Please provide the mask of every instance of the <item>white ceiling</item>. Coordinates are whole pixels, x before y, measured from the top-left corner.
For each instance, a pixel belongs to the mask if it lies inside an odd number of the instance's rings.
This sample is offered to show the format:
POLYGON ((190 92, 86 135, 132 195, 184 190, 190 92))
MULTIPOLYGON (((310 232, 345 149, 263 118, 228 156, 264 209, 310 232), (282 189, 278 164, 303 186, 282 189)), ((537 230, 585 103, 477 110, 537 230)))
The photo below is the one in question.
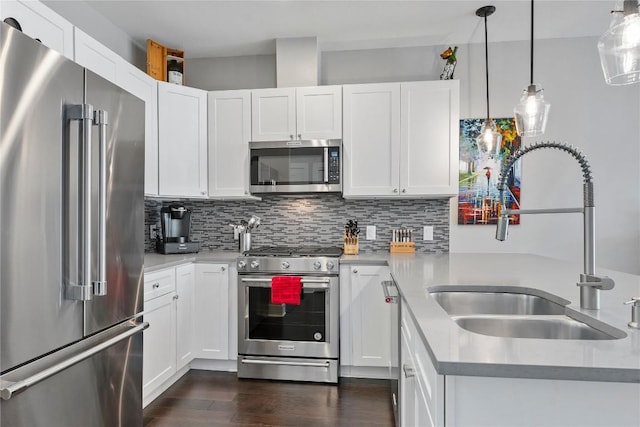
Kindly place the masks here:
MULTIPOLYGON (((183 49, 188 58, 267 54, 275 54, 275 38, 317 36, 320 51, 455 44, 484 42, 483 19, 475 15, 476 9, 487 4, 496 5, 496 12, 488 18, 488 36, 490 42, 529 39, 530 2, 526 0, 495 1, 461 0, 438 1, 434 0, 392 1, 345 0, 339 1, 315 0, 296 0, 280 1, 262 0, 250 1, 238 0, 226 1, 148 0, 140 1, 88 0, 89 4, 132 37, 142 47, 148 37, 173 48, 183 49)), ((617 3, 613 1, 591 0, 540 0, 535 3, 535 38, 579 37, 600 35, 609 26, 609 12, 617 3)))

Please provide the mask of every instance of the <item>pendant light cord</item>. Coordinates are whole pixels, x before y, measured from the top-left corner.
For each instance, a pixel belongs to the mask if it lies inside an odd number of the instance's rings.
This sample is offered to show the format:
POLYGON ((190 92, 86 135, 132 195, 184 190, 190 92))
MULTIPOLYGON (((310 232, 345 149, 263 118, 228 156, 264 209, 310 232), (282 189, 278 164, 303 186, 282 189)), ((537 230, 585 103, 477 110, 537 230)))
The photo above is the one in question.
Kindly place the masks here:
POLYGON ((534 0, 531 0, 531 29, 530 52, 530 85, 533 85, 534 61, 534 0))
POLYGON ((488 59, 488 47, 487 24, 487 15, 485 12, 484 16, 485 38, 485 68, 486 74, 485 72, 486 82, 486 98, 487 120, 491 119, 490 118, 489 107, 489 82, 488 59))

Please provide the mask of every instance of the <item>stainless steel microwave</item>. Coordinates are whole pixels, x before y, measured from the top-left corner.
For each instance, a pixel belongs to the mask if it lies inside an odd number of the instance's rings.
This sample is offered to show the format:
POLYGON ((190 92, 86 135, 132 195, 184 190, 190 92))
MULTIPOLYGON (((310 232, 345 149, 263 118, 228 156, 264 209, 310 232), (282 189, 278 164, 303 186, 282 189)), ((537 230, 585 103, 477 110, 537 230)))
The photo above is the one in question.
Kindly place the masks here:
POLYGON ((250 190, 251 194, 280 193, 312 193, 316 192, 335 193, 342 193, 342 140, 290 140, 288 141, 249 142, 250 156, 250 190))

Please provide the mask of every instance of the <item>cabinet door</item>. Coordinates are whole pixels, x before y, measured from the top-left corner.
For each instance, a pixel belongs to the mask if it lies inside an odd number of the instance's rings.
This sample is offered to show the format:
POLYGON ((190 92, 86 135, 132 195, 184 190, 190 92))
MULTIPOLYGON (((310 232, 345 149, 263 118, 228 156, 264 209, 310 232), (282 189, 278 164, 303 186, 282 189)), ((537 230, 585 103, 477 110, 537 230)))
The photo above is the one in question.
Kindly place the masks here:
POLYGON ((89 69, 97 74, 113 83, 117 83, 117 72, 120 62, 124 61, 121 57, 76 27, 74 29, 75 57, 75 62, 89 69))
POLYGON ((278 141, 294 139, 300 139, 296 133, 295 88, 279 88, 275 89, 264 89, 254 90, 251 92, 252 106, 252 141, 278 141))
POLYGON ((207 197, 207 118, 206 109, 207 103, 206 92, 198 89, 162 82, 158 82, 158 124, 159 146, 159 194, 164 196, 207 197))
POLYGON ((342 86, 320 86, 318 87, 306 87, 296 88, 296 123, 298 139, 338 139, 342 138, 342 86))
POLYGON ((0 0, 0 22, 5 19, 11 17, 17 20, 25 34, 35 39, 39 40, 46 46, 62 54, 73 61, 74 57, 73 24, 54 12, 42 3, 37 1, 0 0))
POLYGON ((352 266, 350 281, 351 289, 351 328, 352 362, 354 366, 360 366, 389 367, 391 352, 390 317, 391 319, 390 307, 385 301, 381 282, 390 278, 388 267, 384 266, 364 266, 352 266))
POLYGON ((156 81, 134 66, 123 60, 120 64, 117 75, 117 84, 128 91, 145 101, 145 187, 144 191, 146 195, 158 195, 158 123, 157 119, 158 109, 157 99, 158 95, 157 85, 156 81))
POLYGON ((229 277, 227 264, 196 264, 196 303, 195 307, 196 319, 196 357, 208 359, 229 359, 229 277))
POLYGON ((208 93, 208 140, 209 152, 208 156, 209 174, 209 181, 208 188, 210 197, 245 197, 249 195, 249 154, 248 143, 251 137, 251 91, 221 91, 208 93))
POLYGON ((195 271, 194 264, 189 264, 176 267, 176 290, 177 294, 176 305, 176 324, 177 334, 176 349, 177 353, 176 360, 178 370, 187 365, 194 357, 195 316, 194 312, 195 304, 195 271))
POLYGON ((143 340, 143 398, 148 395, 176 372, 176 321, 174 303, 175 292, 171 292, 160 297, 145 302, 144 307, 143 320, 149 323, 149 328, 144 331, 143 340))
POLYGON ((228 358, 231 360, 237 360, 238 348, 238 300, 238 285, 237 270, 234 264, 230 264, 228 277, 229 309, 228 317, 229 321, 228 330, 228 358))
POLYGON ((343 86, 343 144, 344 150, 343 169, 344 179, 343 194, 345 198, 368 196, 390 197, 397 196, 399 191, 400 102, 400 83, 387 84, 347 85, 343 86))
POLYGON ((400 427, 411 427, 418 426, 416 419, 416 400, 417 384, 415 374, 415 366, 412 357, 412 348, 410 340, 406 336, 405 330, 401 327, 401 346, 400 353, 401 367, 400 380, 399 411, 400 427))
POLYGON ((400 195, 421 196, 451 196, 457 194, 458 174, 459 108, 459 82, 456 80, 401 83, 401 128, 400 163, 400 195))

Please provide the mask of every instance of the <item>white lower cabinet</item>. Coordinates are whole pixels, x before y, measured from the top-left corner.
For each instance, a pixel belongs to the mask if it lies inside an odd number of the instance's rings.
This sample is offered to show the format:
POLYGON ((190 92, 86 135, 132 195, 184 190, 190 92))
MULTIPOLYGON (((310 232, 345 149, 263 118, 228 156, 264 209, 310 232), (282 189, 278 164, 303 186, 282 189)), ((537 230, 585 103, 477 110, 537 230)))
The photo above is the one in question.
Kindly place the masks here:
POLYGON ((144 331, 143 338, 143 404, 147 404, 147 398, 176 372, 176 337, 175 282, 175 269, 171 269, 145 274, 144 278, 145 294, 143 320, 149 323, 149 328, 144 331))
POLYGON ((195 267, 193 263, 176 267, 176 289, 177 293, 176 306, 176 327, 177 331, 176 344, 176 350, 177 370, 179 370, 188 364, 194 357, 195 318, 194 314, 195 302, 195 267))
MULTIPOLYGON (((349 366, 359 368, 384 368, 377 371, 383 376, 387 376, 391 357, 391 333, 390 326, 391 308, 385 301, 381 282, 391 279, 388 266, 376 265, 346 265, 341 267, 340 281, 341 343, 340 358, 342 367, 349 366)), ((368 376, 365 370, 359 370, 360 374, 354 371, 354 376, 368 376)))
POLYGON ((193 264, 186 264, 181 266, 144 274, 145 297, 143 319, 150 324, 143 336, 143 404, 146 405, 170 385, 168 381, 178 372, 191 362, 194 352, 194 291, 195 277, 193 264))
POLYGON ((217 359, 228 360, 230 356, 237 353, 237 349, 230 349, 229 339, 230 331, 230 325, 237 322, 230 321, 229 284, 229 264, 196 264, 196 296, 195 313, 197 329, 196 334, 196 357, 204 359, 217 359))

